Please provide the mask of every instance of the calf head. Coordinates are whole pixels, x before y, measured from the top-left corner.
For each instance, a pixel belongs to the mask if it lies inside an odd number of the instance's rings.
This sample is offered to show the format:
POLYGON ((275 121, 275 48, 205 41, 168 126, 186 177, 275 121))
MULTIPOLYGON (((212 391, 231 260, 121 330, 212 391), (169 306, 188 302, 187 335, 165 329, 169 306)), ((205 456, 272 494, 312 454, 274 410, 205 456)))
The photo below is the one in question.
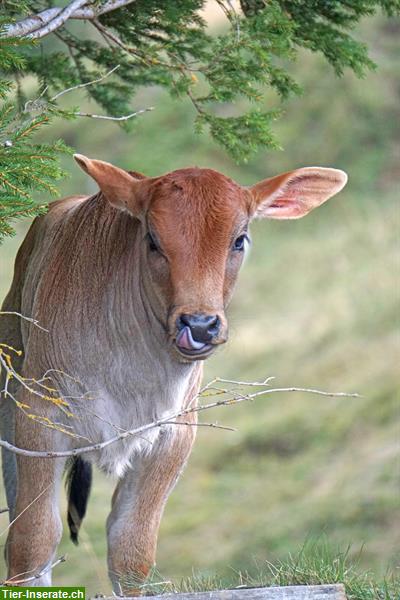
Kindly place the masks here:
POLYGON ((302 217, 341 190, 348 179, 344 171, 319 167, 300 168, 262 181, 250 187, 243 187, 218 172, 210 169, 190 168, 178 170, 156 178, 145 178, 131 174, 108 163, 75 155, 76 161, 98 184, 108 201, 117 209, 127 211, 141 222, 142 244, 148 273, 162 298, 165 309, 164 322, 176 357, 182 361, 200 360, 209 356, 218 345, 226 342, 228 331, 225 309, 228 305, 249 238, 248 227, 253 218, 294 219, 302 217))

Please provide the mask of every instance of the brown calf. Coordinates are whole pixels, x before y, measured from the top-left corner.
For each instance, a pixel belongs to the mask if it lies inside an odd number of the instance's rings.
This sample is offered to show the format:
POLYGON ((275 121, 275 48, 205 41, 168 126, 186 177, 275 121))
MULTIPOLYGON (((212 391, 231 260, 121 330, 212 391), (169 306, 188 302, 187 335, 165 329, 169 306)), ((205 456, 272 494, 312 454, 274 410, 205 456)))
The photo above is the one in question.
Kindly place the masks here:
MULTIPOLYGON (((245 188, 214 170, 194 168, 183 169, 150 179, 103 162, 76 155, 77 164, 96 181, 101 191, 91 197, 76 196, 52 203, 48 214, 35 219, 18 254, 12 286, 3 306, 4 311, 15 311, 38 320, 48 333, 12 315, 1 316, 2 341, 24 351, 18 367, 25 377, 40 379, 46 373, 75 416, 70 417, 58 407, 34 396, 11 381, 14 398, 73 434, 69 435, 29 419, 7 396, 0 404, 1 436, 15 445, 32 450, 66 450, 109 439, 118 431, 132 429, 178 411, 196 397, 202 374, 202 361, 227 339, 226 307, 230 299, 247 244, 249 222, 256 217, 283 219, 300 218, 342 189, 348 179, 343 171, 316 167, 298 169, 245 188)), ((107 523, 109 572, 115 592, 134 595, 155 561, 157 533, 164 505, 190 453, 196 428, 168 425, 139 437, 131 437, 74 461, 69 467, 69 522, 72 538, 76 541, 90 486, 90 463, 96 463, 102 470, 119 478, 107 523)), ((6 554, 10 577, 47 571, 33 582, 37 585, 50 585, 51 573, 45 568, 52 563, 62 531, 57 498, 65 460, 18 457, 3 449, 3 472, 11 518, 16 519, 9 531, 6 554)))

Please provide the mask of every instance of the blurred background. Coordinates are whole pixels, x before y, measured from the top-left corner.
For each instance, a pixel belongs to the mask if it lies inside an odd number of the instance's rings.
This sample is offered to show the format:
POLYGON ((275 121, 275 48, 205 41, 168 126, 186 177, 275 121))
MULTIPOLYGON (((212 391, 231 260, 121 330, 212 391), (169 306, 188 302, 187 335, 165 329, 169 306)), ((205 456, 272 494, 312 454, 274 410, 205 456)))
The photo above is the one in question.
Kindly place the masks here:
MULTIPOLYGON (((192 132, 193 110, 189 104, 177 103, 157 89, 145 90, 136 99, 137 108, 153 105, 155 110, 139 118, 134 132, 127 135, 115 125, 99 121, 60 122, 48 132, 49 139, 61 137, 78 152, 153 176, 191 164, 215 168, 245 185, 300 166, 322 165, 344 169, 350 175, 346 190, 302 221, 254 222, 252 251, 246 261, 230 311, 231 342, 207 363, 205 382, 215 376, 256 381, 275 375, 277 386, 303 386, 335 391, 360 392, 361 398, 330 398, 300 394, 278 394, 213 413, 213 419, 237 428, 237 433, 201 428, 187 468, 168 502, 160 533, 157 569, 167 579, 190 575, 193 570, 208 574, 247 569, 295 553, 305 541, 325 535, 331 545, 350 546, 350 555, 359 557, 362 566, 383 574, 398 563, 400 553, 399 468, 400 405, 397 393, 399 354, 398 291, 394 279, 398 264, 400 141, 400 25, 377 17, 358 27, 359 38, 366 42, 379 69, 360 81, 350 74, 339 80, 322 60, 305 52, 291 69, 304 88, 304 96, 288 102, 276 129, 284 151, 262 153, 245 165, 237 166, 205 135, 198 137, 192 132)), ((64 536, 59 554, 68 553, 68 568, 56 567, 54 584, 86 584, 89 593, 111 592, 106 573, 105 519, 108 513, 114 482, 96 471, 93 492, 78 549, 64 536)), ((11 281, 15 255, 30 223, 18 223, 18 235, 0 247, 0 297, 4 298, 11 281)), ((72 177, 62 183, 62 194, 93 193, 95 186, 69 158, 63 160, 72 177)), ((7 527, 7 514, 0 514, 0 532, 7 527)), ((0 507, 5 506, 2 489, 0 507)))

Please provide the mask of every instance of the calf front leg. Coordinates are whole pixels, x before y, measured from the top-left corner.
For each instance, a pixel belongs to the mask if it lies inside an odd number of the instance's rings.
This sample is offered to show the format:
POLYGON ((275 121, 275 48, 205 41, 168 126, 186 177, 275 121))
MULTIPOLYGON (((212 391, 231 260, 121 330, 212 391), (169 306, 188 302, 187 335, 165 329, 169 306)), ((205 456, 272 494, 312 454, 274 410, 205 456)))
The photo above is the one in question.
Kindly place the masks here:
MULTIPOLYGON (((140 594, 140 586, 145 580, 155 561, 156 548, 159 525, 166 501, 176 482, 186 462, 194 440, 196 428, 184 425, 170 426, 161 432, 150 453, 134 459, 135 463, 118 484, 113 496, 112 509, 107 522, 108 542, 108 558, 109 574, 116 594, 123 595, 136 596, 140 594)), ((196 415, 190 414, 184 420, 196 424, 196 415)))
MULTIPOLYGON (((62 526, 58 506, 58 490, 65 460, 17 456, 17 492, 15 502, 14 518, 10 525, 6 546, 6 558, 8 566, 8 580, 15 585, 51 586, 51 565, 54 559, 57 546, 61 538, 62 526), (36 578, 26 584, 24 580, 30 577, 36 578)), ((53 431, 31 420, 17 410, 16 421, 16 446, 33 450, 59 450, 63 447, 54 442, 60 437, 53 431)))

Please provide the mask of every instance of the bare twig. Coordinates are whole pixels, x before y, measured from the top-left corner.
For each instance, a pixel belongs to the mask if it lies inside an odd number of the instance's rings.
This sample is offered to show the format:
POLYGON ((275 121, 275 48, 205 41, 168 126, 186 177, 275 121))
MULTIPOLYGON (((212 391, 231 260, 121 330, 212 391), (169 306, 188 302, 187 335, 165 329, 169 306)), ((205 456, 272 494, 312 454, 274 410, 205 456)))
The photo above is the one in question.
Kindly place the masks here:
POLYGON ((0 537, 2 537, 15 522, 39 499, 47 490, 51 487, 52 483, 50 483, 18 514, 7 526, 1 533, 0 531, 0 537))
POLYGON ((1 514, 9 512, 9 508, 1 508, 0 510, 0 514, 1 514))
MULTIPOLYGON (((41 35, 35 37, 43 37, 51 31, 45 31, 47 25, 58 17, 66 9, 58 7, 53 7, 15 23, 7 26, 3 35, 5 37, 22 37, 27 36, 33 32, 42 31, 41 35)), ((69 14, 68 19, 92 20, 99 16, 118 9, 134 2, 136 0, 109 0, 103 4, 93 4, 86 1, 81 3, 80 7, 77 7, 69 14)), ((59 27, 67 21, 65 19, 59 26, 59 27)))
POLYGON ((46 93, 48 89, 48 88, 47 84, 43 89, 39 96, 34 100, 29 100, 25 102, 24 106, 23 113, 27 113, 31 112, 36 109, 40 109, 47 105, 47 103, 45 100, 41 100, 46 93))
POLYGON ((19 374, 14 368, 10 359, 10 355, 5 353, 4 344, 0 344, 0 364, 6 373, 6 380, 4 389, 0 391, 6 396, 10 397, 15 400, 8 389, 8 384, 11 379, 16 380, 28 393, 55 404, 68 415, 72 416, 68 408, 68 403, 62 398, 58 396, 50 396, 48 392, 54 393, 57 391, 41 383, 38 380, 26 378, 19 374), (40 389, 35 389, 33 385, 37 385, 40 389))
MULTIPOLYGON (((202 412, 217 407, 234 405, 243 402, 251 401, 257 397, 275 393, 298 392, 302 392, 331 397, 359 397, 358 394, 339 392, 327 392, 311 388, 287 387, 285 388, 270 388, 247 394, 235 392, 233 396, 198 406, 193 406, 191 401, 188 407, 174 413, 168 416, 137 428, 122 432, 105 441, 96 443, 86 446, 63 451, 35 451, 22 448, 15 446, 4 440, 0 440, 0 446, 20 455, 34 457, 50 458, 52 459, 72 456, 76 456, 87 453, 101 450, 110 445, 132 436, 136 436, 152 429, 168 424, 173 425, 186 423, 177 420, 190 414, 202 412)), ((224 394, 228 394, 233 390, 225 389, 219 389, 219 393, 224 394)), ((203 424, 206 426, 217 427, 217 424, 203 424)), ((260 384, 260 387, 268 387, 268 384, 260 384)), ((218 377, 211 383, 219 382, 218 377)), ((206 386, 206 391, 211 388, 206 386)))
POLYGON ((18 312, 14 311, 0 311, 0 315, 14 315, 19 317, 25 320, 30 322, 40 329, 46 332, 48 332, 48 330, 42 327, 37 320, 30 317, 25 316, 18 312))
POLYGON ((221 425, 216 422, 215 423, 211 422, 207 422, 195 423, 187 421, 168 421, 163 424, 168 425, 168 424, 175 425, 182 425, 192 427, 202 427, 215 428, 233 432, 237 431, 237 429, 232 427, 226 426, 221 425))
MULTIPOLYGON (((27 412, 30 407, 25 403, 18 401, 9 388, 10 381, 16 381, 28 394, 54 404, 66 415, 70 418, 74 416, 69 409, 68 400, 77 399, 83 399, 87 397, 87 393, 79 396, 61 396, 59 391, 51 385, 51 378, 47 376, 51 372, 56 372, 76 381, 74 378, 61 371, 53 369, 49 370, 39 379, 25 377, 16 370, 13 360, 14 355, 18 356, 22 356, 22 351, 13 347, 6 343, 0 341, 0 371, 4 370, 5 374, 4 385, 0 392, 4 397, 11 399, 20 410, 29 418, 36 421, 45 426, 59 431, 75 438, 80 438, 92 443, 92 440, 80 435, 76 434, 72 431, 72 426, 54 422, 44 416, 27 412)), ((48 333, 48 330, 42 327, 37 320, 23 315, 15 311, 0 311, 0 315, 15 315, 30 322, 35 326, 48 333)))
MULTIPOLYGON (((87 446, 63 451, 35 451, 18 447, 5 440, 0 440, 0 446, 17 454, 31 457, 58 458, 78 455, 101 450, 108 446, 131 436, 141 436, 144 432, 167 425, 177 425, 193 427, 206 427, 234 431, 234 428, 213 423, 195 423, 183 420, 185 416, 221 406, 226 406, 252 400, 258 397, 273 393, 292 392, 302 392, 331 397, 359 397, 359 394, 340 392, 327 392, 312 388, 289 387, 283 388, 269 388, 269 384, 275 377, 268 377, 260 382, 250 382, 227 379, 216 377, 204 386, 200 390, 188 403, 186 407, 171 415, 134 429, 125 430, 106 421, 115 428, 116 435, 102 442, 91 443, 87 446), (229 397, 199 406, 196 402, 198 398, 210 395, 214 396, 221 395, 229 397), (263 388, 251 393, 243 393, 242 388, 263 388), (221 388, 216 384, 225 384, 221 388)), ((47 395, 58 391, 45 383, 50 379, 48 375, 53 371, 64 374, 63 372, 52 369, 48 370, 41 379, 27 379, 18 374, 12 365, 11 358, 7 351, 21 353, 8 345, 0 343, 0 364, 5 370, 7 375, 4 389, 0 390, 4 395, 13 399, 24 412, 25 406, 18 403, 8 389, 8 381, 13 378, 30 393, 57 404, 69 416, 73 416, 64 397, 54 397, 47 395), (32 385, 39 386, 38 391, 32 385)), ((78 438, 83 436, 75 435, 69 431, 69 426, 62 428, 61 424, 50 422, 45 418, 35 415, 27 415, 35 418, 43 424, 78 438)), ((14 314, 26 319, 39 327, 38 323, 35 319, 24 317, 18 312, 4 312, 0 314, 14 314)))
POLYGON ((211 384, 218 383, 223 383, 232 384, 240 386, 251 387, 257 387, 264 386, 268 385, 270 381, 274 380, 275 378, 274 376, 270 376, 260 382, 255 381, 257 382, 240 381, 221 378, 218 377, 208 383, 203 389, 208 389, 211 384))
POLYGON ((61 563, 66 562, 66 556, 64 555, 57 559, 54 563, 48 565, 43 569, 39 572, 29 577, 21 579, 16 579, 16 577, 20 577, 22 574, 16 575, 4 581, 0 581, 0 585, 5 586, 11 586, 25 584, 39 579, 48 572, 61 563))
MULTIPOLYGON (((39 97, 34 100, 30 100, 25 103, 24 112, 31 112, 35 110, 44 111, 49 108, 51 108, 51 104, 64 95, 75 90, 84 88, 101 83, 118 69, 121 65, 116 65, 115 67, 99 78, 73 86, 59 92, 47 101, 41 99, 47 90, 47 87, 42 91, 39 97)), ((128 120, 146 112, 154 110, 154 107, 148 107, 134 112, 127 115, 119 116, 99 115, 91 113, 78 111, 73 113, 76 116, 120 122, 128 120)), ((10 313, 1 313, 4 314, 12 314, 10 313)), ((19 313, 11 313, 15 315, 19 313)))
POLYGON ((128 120, 146 112, 154 110, 154 107, 148 107, 129 114, 127 115, 116 117, 104 115, 100 115, 89 113, 75 112, 74 115, 81 117, 87 117, 96 119, 100 119, 119 122, 128 120))
POLYGON ((102 76, 94 80, 76 85, 61 91, 51 98, 49 102, 54 102, 60 97, 72 91, 83 88, 100 83, 107 78, 117 70, 120 66, 119 64, 112 68, 112 69, 102 76))

